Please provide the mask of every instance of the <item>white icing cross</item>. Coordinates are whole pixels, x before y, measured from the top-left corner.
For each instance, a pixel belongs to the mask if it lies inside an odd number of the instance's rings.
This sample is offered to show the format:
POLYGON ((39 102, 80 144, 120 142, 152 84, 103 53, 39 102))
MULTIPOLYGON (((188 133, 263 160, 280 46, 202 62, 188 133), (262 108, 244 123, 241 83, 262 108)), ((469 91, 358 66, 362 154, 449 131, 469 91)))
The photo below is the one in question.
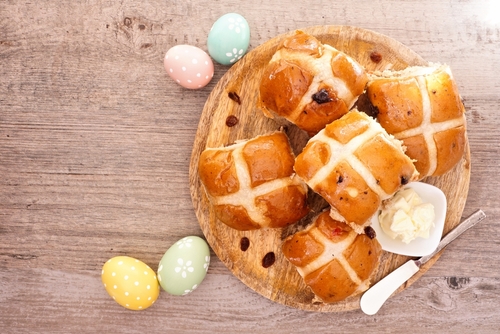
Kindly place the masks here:
MULTIPOLYGON (((422 98, 423 114, 423 119, 421 124, 417 127, 394 134, 394 137, 401 140, 411 137, 419 135, 423 136, 427 146, 429 158, 429 169, 426 175, 432 175, 435 171, 437 167, 437 150, 434 138, 434 134, 443 131, 464 125, 466 121, 464 115, 458 118, 441 122, 432 123, 431 118, 432 112, 429 94, 426 83, 425 76, 417 76, 416 79, 422 98)), ((447 68, 447 73, 452 80, 452 75, 447 68)))
POLYGON ((376 179, 366 166, 354 155, 354 152, 362 145, 376 136, 381 134, 383 139, 392 146, 394 145, 388 138, 380 124, 373 121, 370 125, 369 129, 357 136, 353 138, 345 145, 326 135, 325 130, 321 130, 318 134, 311 139, 311 142, 319 142, 327 144, 330 149, 330 158, 328 162, 318 170, 316 174, 306 183, 313 189, 330 175, 333 170, 340 162, 345 161, 360 175, 362 176, 369 187, 383 200, 388 198, 393 194, 388 194, 381 188, 376 179))
POLYGON ((322 267, 335 259, 338 261, 347 273, 350 279, 358 286, 358 290, 363 291, 369 286, 369 280, 363 281, 361 280, 354 269, 350 265, 344 256, 343 253, 354 241, 358 234, 353 230, 351 230, 346 238, 338 242, 333 242, 322 233, 316 226, 316 222, 310 226, 304 231, 311 235, 318 242, 324 246, 324 249, 321 255, 308 264, 302 267, 296 267, 300 275, 304 278, 309 274, 322 267))
MULTIPOLYGON (((336 90, 337 97, 345 102, 349 110, 355 102, 356 98, 350 90, 343 79, 333 76, 331 64, 332 60, 337 58, 344 57, 349 61, 355 70, 359 71, 358 75, 362 74, 362 68, 353 61, 350 57, 330 46, 331 45, 323 44, 323 54, 318 58, 313 58, 310 63, 314 69, 314 75, 313 80, 293 114, 288 117, 291 119, 296 119, 305 108, 305 106, 312 102, 312 96, 319 91, 319 87, 323 84, 332 87, 336 90)), ((281 49, 276 52, 271 61, 271 62, 276 61, 279 59, 300 63, 303 58, 303 54, 285 49, 281 49)))
POLYGON ((215 205, 225 205, 240 206, 244 208, 251 220, 263 227, 267 227, 271 222, 269 218, 264 215, 255 204, 255 198, 269 193, 275 190, 291 185, 301 185, 298 179, 291 176, 266 182, 256 187, 251 187, 251 179, 248 167, 243 155, 243 148, 247 142, 240 142, 229 147, 213 149, 216 150, 232 150, 232 157, 236 168, 236 172, 239 182, 239 191, 228 195, 212 197, 215 205))

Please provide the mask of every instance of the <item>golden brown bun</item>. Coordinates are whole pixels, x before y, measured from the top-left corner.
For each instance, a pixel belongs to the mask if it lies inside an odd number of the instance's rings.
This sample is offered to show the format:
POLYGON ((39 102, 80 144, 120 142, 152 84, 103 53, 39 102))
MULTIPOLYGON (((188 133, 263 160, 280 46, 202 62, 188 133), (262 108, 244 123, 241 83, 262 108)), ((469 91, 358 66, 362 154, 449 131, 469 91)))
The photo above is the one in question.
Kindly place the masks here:
POLYGON ((276 132, 268 135, 264 135, 223 148, 208 148, 201 154, 198 168, 200 179, 203 184, 216 216, 220 221, 237 230, 251 230, 266 227, 283 227, 297 221, 308 213, 308 209, 306 201, 307 187, 299 178, 295 177, 293 169, 294 157, 288 139, 284 133, 276 132))
POLYGON ((444 174, 456 165, 464 153, 466 124, 463 105, 449 67, 445 65, 432 65, 428 67, 411 67, 403 71, 396 72, 386 71, 371 76, 367 89, 367 95, 371 103, 375 107, 377 119, 387 132, 402 140, 407 149, 406 154, 413 159, 421 178, 431 175, 436 176, 444 174))
POLYGON ((310 139, 303 151, 297 156, 294 167, 296 172, 312 189, 323 197, 332 207, 331 214, 334 219, 346 221, 359 232, 363 225, 369 224, 369 219, 378 209, 382 201, 390 197, 404 185, 418 178, 418 174, 411 160, 405 155, 400 142, 389 135, 375 120, 363 113, 354 110, 326 126, 326 128, 310 139))
POLYGON ((298 232, 286 239, 282 246, 283 255, 295 266, 305 282, 312 290, 319 299, 326 303, 340 302, 348 297, 356 295, 364 291, 369 287, 371 278, 376 271, 381 253, 381 247, 377 240, 365 234, 359 234, 346 224, 335 220, 330 217, 327 210, 317 217, 314 222, 303 231, 298 232))
POLYGON ((345 54, 328 45, 324 45, 314 37, 298 30, 294 35, 285 39, 278 48, 264 72, 260 87, 260 102, 265 115, 269 117, 277 115, 285 118, 313 136, 331 122, 348 112, 360 94, 364 91, 367 81, 367 77, 362 66, 345 54))

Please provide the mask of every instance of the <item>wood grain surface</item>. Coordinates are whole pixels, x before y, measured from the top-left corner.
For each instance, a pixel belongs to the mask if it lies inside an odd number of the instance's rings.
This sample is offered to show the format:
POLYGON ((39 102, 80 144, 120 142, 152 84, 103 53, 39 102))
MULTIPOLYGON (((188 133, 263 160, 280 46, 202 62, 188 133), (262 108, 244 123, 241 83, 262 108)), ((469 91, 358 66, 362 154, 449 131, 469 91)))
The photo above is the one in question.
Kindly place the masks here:
POLYGON ((500 180, 500 119, 497 112, 500 105, 500 28, 498 0, 372 0, 349 0, 305 2, 301 0, 138 1, 70 0, 6 1, 0 1, 0 333, 257 333, 360 333, 399 333, 414 328, 426 333, 497 333, 500 326, 500 180), (304 27, 323 25, 355 26, 386 35, 408 47, 425 60, 450 64, 466 107, 471 169, 469 189, 463 217, 481 207, 488 218, 450 244, 435 264, 412 285, 389 299, 376 316, 367 316, 358 309, 339 313, 312 312, 282 305, 260 295, 240 281, 213 252, 208 275, 195 292, 181 298, 163 292, 152 308, 139 312, 129 311, 115 303, 107 294, 100 280, 102 264, 112 256, 127 255, 140 259, 156 270, 163 253, 175 242, 186 235, 203 236, 191 199, 189 175, 190 159, 200 118, 209 95, 230 67, 215 64, 215 77, 205 89, 185 90, 168 77, 162 65, 166 51, 176 44, 191 44, 206 50, 206 41, 211 25, 223 14, 236 11, 246 18, 251 28, 250 51, 277 36, 304 27))
MULTIPOLYGON (((232 229, 218 220, 206 196, 198 174, 199 155, 207 147, 224 147, 238 140, 248 139, 284 128, 296 154, 300 153, 309 137, 293 125, 267 118, 259 108, 258 95, 262 74, 278 46, 285 37, 295 33, 295 31, 275 37, 259 46, 250 52, 224 75, 210 94, 201 116, 191 158, 190 171, 191 194, 196 213, 204 235, 218 257, 241 281, 260 294, 274 301, 304 310, 327 312, 340 312, 359 308, 360 294, 340 302, 327 304, 315 301, 314 293, 307 287, 293 265, 288 262, 282 253, 281 246, 284 239, 301 229, 310 222, 312 217, 325 208, 325 202, 318 196, 312 196, 309 202, 313 213, 300 222, 284 229, 267 229, 243 232, 232 229), (262 266, 264 257, 271 252, 275 254, 276 262, 269 268, 262 266), (249 238, 251 247, 244 251, 240 249, 240 240, 244 237, 249 238), (235 116, 239 121, 235 126, 230 127, 226 125, 226 120, 229 115, 235 116), (238 101, 233 100, 235 94, 239 97, 238 101)), ((316 37, 323 43, 330 45, 354 58, 368 71, 390 68, 400 70, 412 65, 425 65, 427 62, 407 47, 395 40, 369 30, 347 26, 313 26, 299 29, 316 37), (372 61, 370 55, 376 51, 382 58, 380 62, 372 61)), ((429 178, 423 181, 439 186, 446 195, 448 207, 444 230, 445 234, 452 228, 458 224, 467 198, 470 176, 470 154, 468 145, 463 157, 454 169, 441 177, 429 178)), ((390 253, 384 251, 374 282, 378 281, 410 258, 390 253)), ((438 258, 438 254, 422 268, 416 277, 400 288, 399 291, 408 286, 427 271, 438 258)))

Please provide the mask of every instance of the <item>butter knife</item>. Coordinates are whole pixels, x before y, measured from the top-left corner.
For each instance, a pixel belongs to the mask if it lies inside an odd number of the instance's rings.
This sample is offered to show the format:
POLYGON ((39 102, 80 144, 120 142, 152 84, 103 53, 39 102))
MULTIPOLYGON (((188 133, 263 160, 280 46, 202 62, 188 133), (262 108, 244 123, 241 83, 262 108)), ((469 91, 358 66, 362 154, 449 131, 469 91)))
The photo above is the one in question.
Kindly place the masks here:
POLYGON ((420 267, 432 258, 451 242, 464 232, 482 220, 487 216, 482 210, 478 210, 471 215, 452 230, 442 239, 434 252, 428 255, 422 257, 416 260, 410 260, 389 274, 365 292, 361 298, 360 303, 361 310, 368 315, 375 315, 381 307, 390 296, 405 282, 420 270, 420 267))

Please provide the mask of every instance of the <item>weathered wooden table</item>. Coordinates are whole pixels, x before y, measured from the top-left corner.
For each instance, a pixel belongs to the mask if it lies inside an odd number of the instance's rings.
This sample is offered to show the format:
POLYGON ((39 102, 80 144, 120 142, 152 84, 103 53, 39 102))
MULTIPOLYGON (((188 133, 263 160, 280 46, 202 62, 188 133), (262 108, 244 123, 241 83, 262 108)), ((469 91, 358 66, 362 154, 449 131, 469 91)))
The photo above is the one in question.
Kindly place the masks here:
POLYGON ((308 2, 291 0, 267 1, 129 1, 111 2, 102 0, 21 2, 9 0, 0 2, 0 333, 44 332, 257 332, 398 332, 417 326, 427 332, 497 332, 500 327, 500 181, 500 138, 498 109, 500 105, 500 4, 497 0, 441 1, 348 0, 308 2), (369 29, 400 41, 427 60, 450 64, 465 102, 472 164, 469 193, 463 216, 481 207, 489 217, 450 245, 434 266, 409 288, 391 298, 376 316, 366 316, 359 310, 337 313, 307 312, 272 302, 245 286, 213 255, 207 278, 195 292, 181 298, 162 293, 155 305, 145 311, 133 312, 120 307, 106 294, 100 279, 102 263, 113 256, 128 255, 148 263, 154 270, 167 248, 185 235, 203 235, 193 209, 189 186, 189 161, 199 119, 207 96, 229 67, 216 64, 214 80, 202 90, 185 90, 169 78, 163 67, 163 55, 175 44, 191 44, 206 50, 206 37, 215 19, 230 11, 244 15, 251 26, 251 50, 274 36, 299 28, 317 25, 350 25, 369 29))

